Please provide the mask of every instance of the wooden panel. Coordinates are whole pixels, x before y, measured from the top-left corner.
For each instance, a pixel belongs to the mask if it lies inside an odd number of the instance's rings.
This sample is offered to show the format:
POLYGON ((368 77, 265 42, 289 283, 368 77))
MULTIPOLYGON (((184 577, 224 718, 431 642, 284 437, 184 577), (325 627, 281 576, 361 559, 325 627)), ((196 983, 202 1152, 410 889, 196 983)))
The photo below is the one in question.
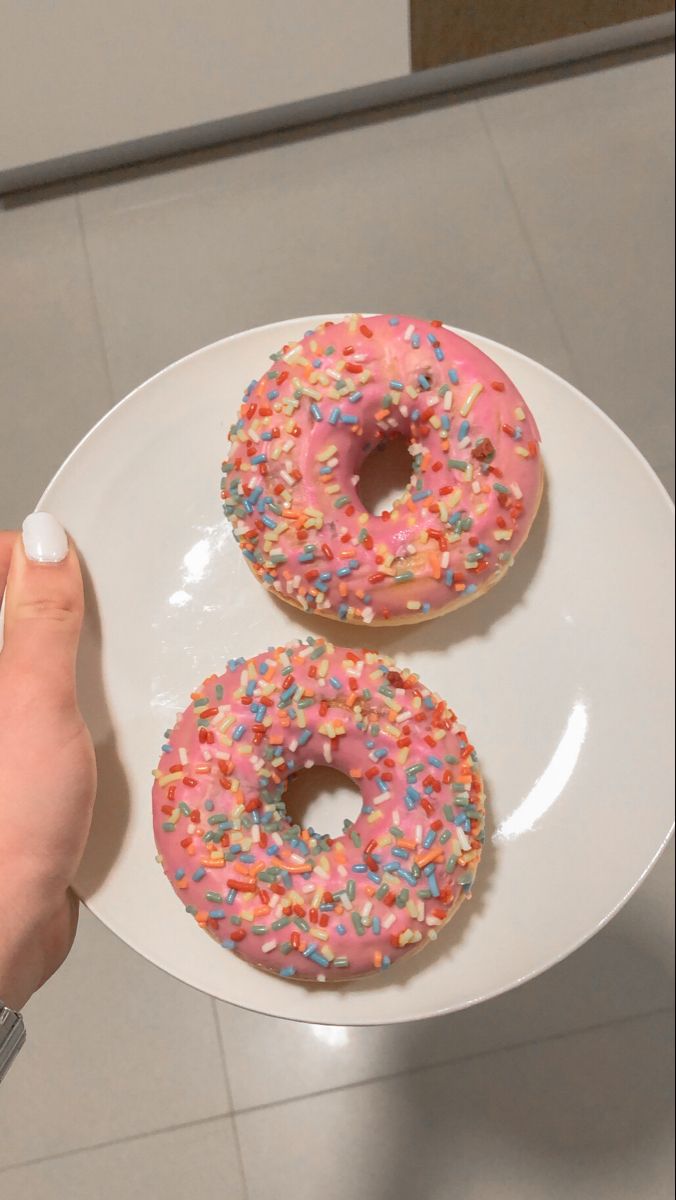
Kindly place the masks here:
POLYGON ((412 65, 414 71, 462 61, 511 49, 520 48, 672 11, 672 0, 537 0, 410 0, 412 65))

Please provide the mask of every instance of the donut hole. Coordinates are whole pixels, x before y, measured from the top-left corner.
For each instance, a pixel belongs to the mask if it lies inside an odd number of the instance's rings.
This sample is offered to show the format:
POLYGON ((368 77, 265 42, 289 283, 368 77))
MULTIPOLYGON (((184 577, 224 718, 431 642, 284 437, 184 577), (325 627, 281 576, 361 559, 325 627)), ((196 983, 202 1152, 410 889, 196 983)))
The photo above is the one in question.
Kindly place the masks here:
POLYGON ((355 783, 347 776, 332 767, 316 766, 309 769, 301 770, 290 778, 284 797, 286 812, 291 822, 305 827, 312 827, 315 832, 332 837, 343 835, 345 819, 354 822, 362 809, 362 795, 355 783))
POLYGON ((365 458, 359 470, 359 481, 357 485, 357 493, 363 505, 371 514, 378 515, 390 510, 395 502, 400 499, 412 480, 412 461, 409 449, 409 441, 403 436, 397 435, 376 446, 365 458))

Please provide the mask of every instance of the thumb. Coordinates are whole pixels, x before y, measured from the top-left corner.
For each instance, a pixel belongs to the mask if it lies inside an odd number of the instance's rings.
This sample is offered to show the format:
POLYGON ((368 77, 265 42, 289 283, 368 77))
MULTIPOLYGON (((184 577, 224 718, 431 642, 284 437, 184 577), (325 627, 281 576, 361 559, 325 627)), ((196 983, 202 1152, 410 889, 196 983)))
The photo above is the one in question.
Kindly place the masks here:
POLYGON ((23 523, 22 534, 14 543, 6 587, 3 661, 14 668, 23 682, 35 682, 49 694, 59 696, 62 702, 75 701, 75 663, 83 613, 83 585, 77 555, 63 528, 52 515, 40 512, 31 514, 23 523))

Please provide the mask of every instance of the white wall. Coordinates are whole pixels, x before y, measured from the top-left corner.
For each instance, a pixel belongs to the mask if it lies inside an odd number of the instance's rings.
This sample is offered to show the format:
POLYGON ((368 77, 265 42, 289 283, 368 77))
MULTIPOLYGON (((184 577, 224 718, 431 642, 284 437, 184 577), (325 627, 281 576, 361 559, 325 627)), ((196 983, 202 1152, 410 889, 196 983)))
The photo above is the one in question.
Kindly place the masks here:
POLYGON ((203 0, 0 0, 0 172, 191 126, 393 78, 409 72, 408 0, 203 0))

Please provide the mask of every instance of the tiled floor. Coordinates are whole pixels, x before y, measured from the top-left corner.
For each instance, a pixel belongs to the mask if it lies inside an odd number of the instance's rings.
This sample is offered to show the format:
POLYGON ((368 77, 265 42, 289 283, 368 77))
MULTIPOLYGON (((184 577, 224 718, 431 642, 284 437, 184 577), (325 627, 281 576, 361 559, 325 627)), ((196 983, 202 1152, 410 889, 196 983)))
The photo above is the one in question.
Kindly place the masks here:
MULTIPOLYGON (((25 199, 0 211, 0 516, 6 525, 20 521, 68 450, 113 401, 167 362, 223 334, 295 313, 378 308, 436 314, 519 347, 577 383, 630 433, 673 493, 671 172, 673 57, 665 55, 628 61, 453 104, 443 101, 170 166, 25 199)), ((143 962, 85 913, 72 959, 28 1008, 30 1042, 0 1094, 0 1194, 4 1200, 134 1197, 312 1197, 396 1200, 400 1197, 615 1198, 671 1196, 672 855, 669 851, 625 910, 593 941, 541 978, 475 1010, 416 1026, 354 1030, 286 1025, 212 1003, 143 962)))

